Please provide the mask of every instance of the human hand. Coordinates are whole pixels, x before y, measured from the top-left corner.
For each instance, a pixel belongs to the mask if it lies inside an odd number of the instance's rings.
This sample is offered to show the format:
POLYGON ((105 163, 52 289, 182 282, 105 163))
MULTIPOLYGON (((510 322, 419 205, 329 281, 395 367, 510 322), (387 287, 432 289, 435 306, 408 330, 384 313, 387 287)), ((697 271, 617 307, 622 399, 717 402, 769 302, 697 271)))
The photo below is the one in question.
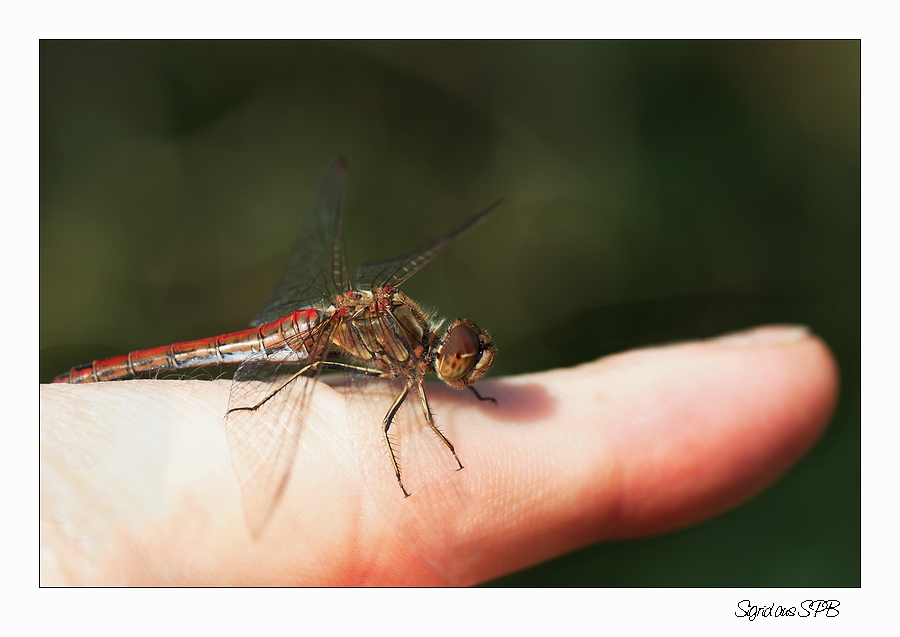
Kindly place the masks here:
POLYGON ((318 387, 311 415, 302 429, 293 471, 279 505, 259 538, 252 539, 243 520, 238 483, 231 469, 223 424, 229 389, 228 381, 145 381, 41 386, 41 529, 42 583, 153 585, 469 585, 495 578, 594 542, 656 534, 702 521, 742 502, 773 482, 814 443, 827 423, 836 401, 839 372, 826 345, 799 327, 768 327, 719 339, 631 351, 573 368, 479 382, 480 393, 498 398, 498 407, 434 384, 427 387, 438 425, 454 444, 466 469, 457 472, 452 456, 427 427, 398 426, 396 435, 409 498, 402 497, 376 426, 364 426, 347 416, 342 388, 318 387))

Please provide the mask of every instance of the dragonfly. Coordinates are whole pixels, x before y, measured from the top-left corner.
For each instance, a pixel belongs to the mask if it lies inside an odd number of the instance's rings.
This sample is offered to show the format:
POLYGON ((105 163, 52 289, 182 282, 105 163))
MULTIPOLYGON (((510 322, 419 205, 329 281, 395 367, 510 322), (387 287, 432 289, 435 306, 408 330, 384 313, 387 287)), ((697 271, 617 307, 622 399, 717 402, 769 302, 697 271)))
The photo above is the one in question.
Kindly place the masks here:
POLYGON ((417 396, 424 421, 451 453, 460 470, 464 468, 453 445, 437 426, 425 391, 425 376, 432 372, 450 388, 470 390, 479 400, 497 402, 480 394, 473 384, 489 370, 496 352, 491 336, 466 317, 457 319, 444 328, 444 322, 423 309, 399 290, 399 286, 465 233, 482 223, 502 205, 502 198, 448 234, 399 257, 359 266, 352 286, 349 278, 342 230, 346 187, 346 161, 340 156, 320 173, 286 267, 263 307, 250 324, 252 329, 137 351, 75 367, 54 379, 56 383, 82 383, 124 380, 144 375, 236 363, 224 422, 231 461, 241 489, 245 518, 253 537, 260 535, 287 485, 302 425, 309 416, 312 394, 323 372, 334 371, 402 381, 402 388, 382 419, 381 430, 394 474, 405 498, 409 496, 388 430, 401 407, 411 394, 417 396))

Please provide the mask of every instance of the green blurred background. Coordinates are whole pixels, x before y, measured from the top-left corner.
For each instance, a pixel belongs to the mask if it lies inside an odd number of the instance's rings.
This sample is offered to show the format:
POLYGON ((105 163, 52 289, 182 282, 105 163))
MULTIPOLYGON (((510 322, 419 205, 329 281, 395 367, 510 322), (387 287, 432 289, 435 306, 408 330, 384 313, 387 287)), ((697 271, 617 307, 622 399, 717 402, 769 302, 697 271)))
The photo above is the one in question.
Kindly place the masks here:
POLYGON ((803 322, 827 341, 840 362, 841 402, 825 435, 812 452, 773 487, 747 504, 699 526, 654 538, 599 544, 492 583, 507 586, 860 586, 860 46, 859 42, 43 42, 40 46, 40 321, 41 381, 100 356, 243 329, 258 311, 283 267, 317 174, 335 155, 344 154, 350 164, 345 238, 352 271, 363 261, 395 256, 448 230, 501 195, 509 201, 505 209, 410 280, 403 290, 447 317, 467 316, 496 335, 499 351, 492 377, 567 366, 632 347, 710 336, 767 322, 803 322))

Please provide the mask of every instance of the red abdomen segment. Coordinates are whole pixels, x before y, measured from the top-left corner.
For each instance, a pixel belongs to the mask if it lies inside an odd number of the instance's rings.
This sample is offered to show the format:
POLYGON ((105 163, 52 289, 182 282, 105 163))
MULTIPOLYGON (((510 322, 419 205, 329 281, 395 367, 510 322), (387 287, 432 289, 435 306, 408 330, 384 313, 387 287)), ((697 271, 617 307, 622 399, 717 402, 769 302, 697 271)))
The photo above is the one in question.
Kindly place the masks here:
POLYGON ((53 383, 77 383, 122 380, 132 378, 143 373, 169 371, 223 364, 239 363, 262 351, 279 350, 289 347, 300 354, 298 361, 308 357, 307 341, 312 329, 321 322, 323 312, 315 309, 303 309, 267 324, 251 329, 224 335, 131 352, 126 355, 97 360, 92 363, 75 367, 54 379, 53 383))

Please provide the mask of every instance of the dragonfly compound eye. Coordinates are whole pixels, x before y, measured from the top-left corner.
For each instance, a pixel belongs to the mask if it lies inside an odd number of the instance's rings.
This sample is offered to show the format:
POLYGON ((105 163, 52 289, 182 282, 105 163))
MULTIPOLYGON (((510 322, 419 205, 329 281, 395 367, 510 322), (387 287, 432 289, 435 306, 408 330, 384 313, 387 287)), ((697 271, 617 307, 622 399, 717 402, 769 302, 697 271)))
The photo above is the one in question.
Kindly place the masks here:
POLYGON ((481 330, 472 322, 467 319, 458 319, 449 328, 437 353, 435 369, 439 377, 451 387, 462 389, 470 385, 486 373, 492 362, 494 354, 494 349, 490 336, 481 330))

